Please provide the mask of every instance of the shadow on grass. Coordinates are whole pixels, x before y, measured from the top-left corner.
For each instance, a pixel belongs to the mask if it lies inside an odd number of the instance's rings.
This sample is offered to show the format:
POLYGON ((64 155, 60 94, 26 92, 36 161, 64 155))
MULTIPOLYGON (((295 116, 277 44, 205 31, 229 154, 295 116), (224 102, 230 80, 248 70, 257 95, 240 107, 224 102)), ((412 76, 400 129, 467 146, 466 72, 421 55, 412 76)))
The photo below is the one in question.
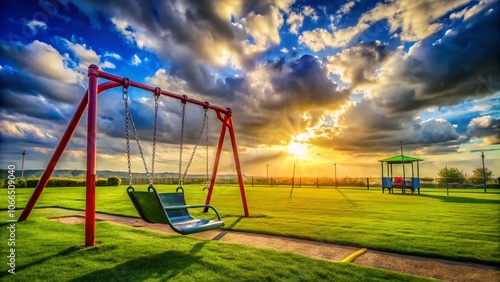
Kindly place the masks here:
POLYGON ((440 200, 444 202, 457 203, 461 203, 482 204, 500 204, 500 200, 484 199, 473 198, 465 197, 452 196, 442 195, 437 195, 421 194, 422 197, 426 197, 440 200))
MULTIPOLYGON (((50 256, 45 257, 39 260, 31 262, 31 263, 24 265, 16 266, 15 268, 15 272, 18 273, 26 269, 28 269, 35 266, 44 264, 47 261, 53 258, 63 256, 67 256, 74 252, 75 252, 81 249, 80 247, 70 247, 60 252, 50 256)), ((6 277, 8 275, 12 275, 6 271, 4 273, 3 270, 1 274, 0 272, 0 278, 6 277)))
POLYGON ((337 188, 334 188, 351 204, 351 205, 356 207, 357 205, 348 198, 342 191, 337 188))
POLYGON ((244 217, 241 217, 241 216, 237 218, 231 225, 224 229, 231 229, 235 227, 244 217))
POLYGON ((203 256, 196 256, 206 242, 200 242, 193 246, 189 253, 178 251, 167 251, 159 254, 143 256, 127 261, 112 268, 98 270, 83 276, 70 280, 74 282, 81 281, 81 282, 94 281, 142 281, 150 279, 165 281, 175 278, 181 273, 186 271, 188 267, 198 264, 207 265, 211 269, 216 269, 221 267, 206 261, 201 262, 203 256))

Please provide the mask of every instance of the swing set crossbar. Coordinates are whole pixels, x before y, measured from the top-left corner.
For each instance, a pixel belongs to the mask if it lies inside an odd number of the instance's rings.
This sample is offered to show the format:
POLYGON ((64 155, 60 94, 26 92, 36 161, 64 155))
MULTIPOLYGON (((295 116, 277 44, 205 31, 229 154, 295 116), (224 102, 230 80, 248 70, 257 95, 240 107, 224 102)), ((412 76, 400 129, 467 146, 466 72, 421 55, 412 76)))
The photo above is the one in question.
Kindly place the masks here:
POLYGON ((140 88, 141 89, 152 92, 156 95, 163 95, 180 100, 184 104, 189 103, 213 110, 216 112, 218 120, 222 123, 211 180, 205 205, 209 205, 215 183, 226 130, 230 131, 229 132, 243 207, 245 216, 249 216, 241 168, 232 118, 232 113, 230 108, 224 108, 171 92, 137 82, 105 72, 99 70, 97 65, 91 64, 88 70, 88 88, 84 95, 60 140, 33 193, 28 201, 19 218, 18 221, 26 221, 47 184, 60 158, 71 138, 84 114, 86 108, 88 107, 87 124, 87 149, 86 182, 85 227, 85 246, 95 246, 95 223, 96 203, 95 196, 96 170, 97 112, 97 95, 108 89, 123 86, 140 88), (108 79, 108 81, 98 85, 98 78, 108 79))
MULTIPOLYGON (((210 104, 204 101, 197 100, 192 98, 190 98, 185 95, 176 94, 176 93, 160 89, 160 93, 159 94, 179 100, 183 103, 188 103, 197 105, 203 107, 208 107, 208 108, 226 115, 232 115, 230 108, 225 108, 215 105, 210 104)), ((117 82, 121 85, 123 82, 124 78, 108 73, 102 71, 98 71, 98 77, 110 80, 111 81, 117 82)), ((157 88, 131 80, 129 86, 131 86, 155 93, 157 88)))

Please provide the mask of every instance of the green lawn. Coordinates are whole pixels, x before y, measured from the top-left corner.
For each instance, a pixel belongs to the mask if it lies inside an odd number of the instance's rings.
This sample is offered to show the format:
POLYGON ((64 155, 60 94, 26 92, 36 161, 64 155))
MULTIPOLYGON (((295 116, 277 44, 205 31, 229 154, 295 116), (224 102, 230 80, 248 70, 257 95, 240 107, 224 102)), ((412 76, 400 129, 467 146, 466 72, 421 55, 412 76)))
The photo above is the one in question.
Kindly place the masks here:
MULTIPOLYGON (((238 188, 234 186, 217 186, 212 197, 212 204, 218 208, 228 229, 271 234, 329 242, 408 254, 490 264, 500 264, 500 192, 494 191, 486 194, 475 190, 454 190, 449 197, 444 190, 422 191, 422 195, 382 194, 380 189, 370 190, 355 188, 331 189, 295 188, 290 198, 290 188, 246 187, 250 215, 249 219, 244 217, 238 188)), ((125 191, 126 186, 97 188, 97 210, 106 213, 135 216, 137 215, 125 191)), ((36 207, 56 206, 77 209, 84 209, 85 188, 46 188, 36 207)), ((185 186, 188 204, 203 203, 206 195, 201 186, 185 186)), ((23 207, 33 189, 17 189, 17 207, 23 207)), ((175 186, 161 185, 157 187, 159 191, 173 191, 175 186)), ((139 186, 135 189, 143 189, 147 186, 139 186)), ((42 212, 35 209, 33 215, 42 212)))
MULTIPOLYGON (((90 248, 80 248, 83 238, 83 224, 71 225, 48 220, 44 217, 69 215, 72 211, 59 211, 55 214, 40 208, 34 212, 29 221, 16 224, 16 275, 9 274, 6 263, 7 249, 2 247, 1 252, 2 261, 0 269, 0 280, 5 281, 162 281, 387 281, 426 281, 425 279, 383 270, 363 267, 351 264, 333 263, 325 260, 313 259, 298 255, 270 250, 266 250, 209 240, 203 240, 192 237, 172 235, 104 222, 97 222, 97 246, 90 248)), ((2 214, 0 218, 4 223, 8 218, 2 214)), ((5 229, 7 224, 1 223, 0 228, 5 229)))

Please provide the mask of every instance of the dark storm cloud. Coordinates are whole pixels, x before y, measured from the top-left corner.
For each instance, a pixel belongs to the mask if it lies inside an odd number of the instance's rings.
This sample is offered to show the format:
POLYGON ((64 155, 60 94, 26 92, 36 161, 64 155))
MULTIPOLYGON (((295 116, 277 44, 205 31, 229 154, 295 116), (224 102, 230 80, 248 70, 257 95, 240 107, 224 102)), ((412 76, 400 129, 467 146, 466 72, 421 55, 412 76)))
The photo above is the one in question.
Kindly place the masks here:
POLYGON ((265 109, 280 109, 287 108, 300 109, 304 110, 313 107, 325 108, 337 106, 346 100, 348 95, 347 91, 338 90, 338 86, 328 78, 326 69, 321 66, 319 62, 315 57, 308 55, 304 55, 296 60, 286 63, 282 59, 273 64, 269 64, 268 71, 274 91, 269 98, 262 101, 261 104, 265 109))
POLYGON ((467 20, 460 26, 450 31, 440 39, 429 38, 417 43, 411 49, 407 57, 393 62, 385 67, 393 69, 385 78, 386 83, 378 86, 376 90, 380 105, 393 112, 405 112, 422 109, 431 106, 444 106, 457 104, 467 98, 478 98, 491 95, 500 90, 500 84, 487 84, 489 91, 478 91, 482 84, 481 78, 500 76, 500 55, 497 49, 500 43, 500 34, 496 28, 499 24, 500 14, 498 6, 482 12, 467 20))
MULTIPOLYGON (((66 123, 67 115, 62 113, 62 112, 48 103, 40 100, 40 98, 34 96, 22 95, 17 94, 14 92, 2 88, 0 91, 0 109, 6 113, 15 114, 23 114, 32 117, 59 123, 66 123)), ((0 84, 2 81, 0 78, 0 84)))

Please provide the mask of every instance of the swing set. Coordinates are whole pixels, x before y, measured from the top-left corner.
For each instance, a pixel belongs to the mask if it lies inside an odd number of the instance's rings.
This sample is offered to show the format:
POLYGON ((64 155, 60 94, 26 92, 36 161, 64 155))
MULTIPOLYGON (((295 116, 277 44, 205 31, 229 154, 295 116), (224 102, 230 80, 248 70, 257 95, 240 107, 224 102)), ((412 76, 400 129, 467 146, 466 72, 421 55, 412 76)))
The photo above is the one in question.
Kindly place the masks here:
POLYGON ((91 64, 88 69, 89 85, 86 92, 77 108, 38 183, 20 216, 18 221, 26 221, 44 189, 58 162, 88 106, 87 135, 86 195, 85 212, 85 246, 95 246, 95 222, 96 143, 97 131, 97 95, 108 89, 122 86, 126 117, 126 134, 129 185, 127 192, 135 208, 143 220, 152 223, 168 224, 175 231, 181 234, 188 234, 220 228, 224 225, 219 213, 210 203, 216 180, 219 162, 227 128, 229 133, 235 164, 242 202, 245 216, 249 216, 234 128, 231 109, 224 108, 167 91, 104 72, 99 70, 98 66, 91 64), (165 193, 158 193, 153 184, 157 126, 158 100, 161 95, 179 100, 183 103, 180 145, 179 170, 179 186, 175 192, 165 193), (206 199, 204 205, 186 205, 182 184, 194 157, 196 149, 204 131, 207 141, 207 179, 208 175, 208 122, 207 113, 209 109, 215 111, 217 118, 222 124, 211 178, 206 199), (128 90, 131 86, 154 93, 155 103, 151 173, 149 172, 128 103, 128 90), (186 168, 182 176, 182 161, 185 113, 185 108, 188 103, 204 107, 203 125, 186 168), (132 127, 150 185, 146 191, 136 191, 132 186, 132 181, 129 128, 132 127), (196 219, 187 210, 193 208, 204 208, 204 212, 212 209, 218 219, 215 220, 196 219), (109 80, 98 85, 98 78, 109 80))

